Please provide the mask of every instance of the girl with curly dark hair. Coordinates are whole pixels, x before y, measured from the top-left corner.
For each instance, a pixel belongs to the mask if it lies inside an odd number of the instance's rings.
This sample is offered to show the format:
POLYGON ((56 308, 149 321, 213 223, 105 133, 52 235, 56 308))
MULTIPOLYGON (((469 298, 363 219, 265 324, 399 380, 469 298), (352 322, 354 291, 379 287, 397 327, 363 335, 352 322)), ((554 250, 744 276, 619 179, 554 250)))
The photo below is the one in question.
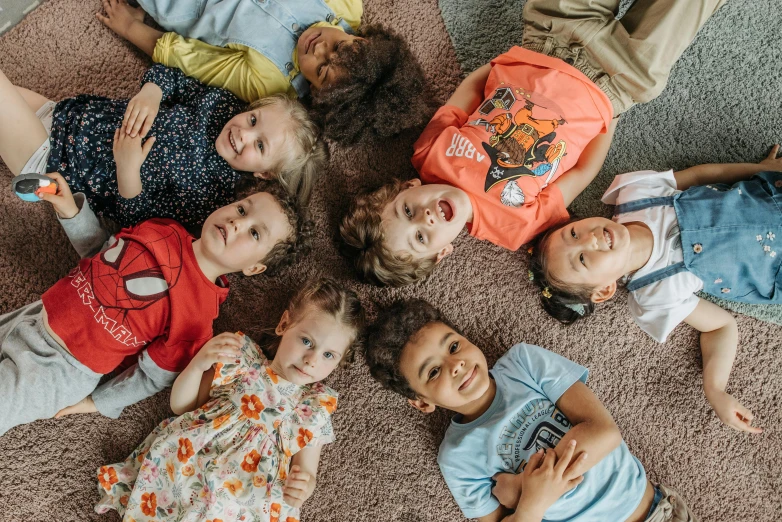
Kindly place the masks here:
POLYGON ((395 135, 407 129, 423 127, 435 110, 427 91, 422 70, 403 39, 389 29, 375 25, 359 26, 363 9, 361 1, 269 0, 261 4, 236 0, 207 0, 200 9, 193 9, 192 4, 165 0, 141 0, 139 8, 130 7, 125 0, 103 0, 104 13, 97 16, 104 24, 148 54, 154 61, 177 68, 209 85, 227 89, 248 103, 274 93, 285 93, 292 97, 309 98, 326 130, 326 136, 335 141, 352 144, 395 135), (145 12, 169 32, 164 33, 144 24, 145 12))

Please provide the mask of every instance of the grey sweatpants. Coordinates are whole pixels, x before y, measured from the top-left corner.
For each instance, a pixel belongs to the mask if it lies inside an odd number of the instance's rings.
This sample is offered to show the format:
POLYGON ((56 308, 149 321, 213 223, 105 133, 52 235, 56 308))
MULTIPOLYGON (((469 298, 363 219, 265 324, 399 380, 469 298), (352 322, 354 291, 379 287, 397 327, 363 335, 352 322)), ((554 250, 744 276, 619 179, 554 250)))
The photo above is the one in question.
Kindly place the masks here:
POLYGON ((0 317, 0 436, 13 427, 40 419, 53 417, 59 410, 76 403, 89 395, 95 389, 102 375, 94 372, 78 361, 58 344, 45 329, 42 318, 42 303, 40 300, 0 317))

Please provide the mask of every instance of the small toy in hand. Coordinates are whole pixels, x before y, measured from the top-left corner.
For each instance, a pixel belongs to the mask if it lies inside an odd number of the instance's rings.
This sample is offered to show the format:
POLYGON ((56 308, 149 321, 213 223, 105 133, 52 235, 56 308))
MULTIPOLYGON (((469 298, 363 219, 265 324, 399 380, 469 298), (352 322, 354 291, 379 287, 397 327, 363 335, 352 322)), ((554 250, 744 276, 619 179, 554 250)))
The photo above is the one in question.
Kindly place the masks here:
POLYGON ((36 174, 21 174, 12 179, 12 188, 16 195, 23 200, 32 202, 41 200, 40 194, 45 193, 56 194, 58 189, 58 185, 56 181, 48 176, 36 174))

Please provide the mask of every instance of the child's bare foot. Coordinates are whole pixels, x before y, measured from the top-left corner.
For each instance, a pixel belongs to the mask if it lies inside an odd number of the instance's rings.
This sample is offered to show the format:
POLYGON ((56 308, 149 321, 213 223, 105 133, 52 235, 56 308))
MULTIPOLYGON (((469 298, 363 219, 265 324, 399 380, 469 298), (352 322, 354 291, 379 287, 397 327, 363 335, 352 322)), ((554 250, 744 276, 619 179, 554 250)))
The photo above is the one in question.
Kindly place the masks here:
POLYGON ((126 34, 129 27, 135 22, 139 22, 143 23, 145 14, 142 8, 134 8, 127 4, 126 0, 102 0, 103 9, 106 14, 105 16, 100 13, 96 13, 96 17, 110 29, 119 35, 126 38, 126 34))

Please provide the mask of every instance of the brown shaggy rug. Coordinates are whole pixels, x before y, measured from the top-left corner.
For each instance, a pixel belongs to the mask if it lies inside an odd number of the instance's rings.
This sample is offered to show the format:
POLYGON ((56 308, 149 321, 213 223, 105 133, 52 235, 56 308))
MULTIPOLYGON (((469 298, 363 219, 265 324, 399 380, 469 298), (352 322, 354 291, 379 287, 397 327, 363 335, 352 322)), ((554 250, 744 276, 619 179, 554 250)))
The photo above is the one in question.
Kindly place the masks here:
MULTIPOLYGON (((629 446, 654 479, 678 488, 704 522, 776 521, 782 519, 781 424, 782 369, 780 347, 782 327, 737 315, 741 344, 728 390, 756 413, 756 422, 766 430, 761 436, 742 435, 721 425, 701 391, 701 363, 696 332, 686 327, 678 328, 665 345, 656 344, 639 330, 625 312, 626 298, 621 294, 586 323, 564 328, 544 314, 527 279, 524 256, 460 236, 455 253, 428 281, 394 292, 357 283, 350 267, 336 252, 335 227, 353 192, 392 177, 414 175, 409 160, 414 134, 376 146, 333 151, 332 162, 313 204, 320 232, 314 256, 272 279, 232 277, 232 290, 215 331, 240 329, 252 335, 277 320, 293 290, 307 277, 330 273, 358 290, 373 314, 377 305, 400 297, 421 296, 442 308, 493 361, 519 340, 544 346, 590 368, 590 386, 613 414, 629 446)), ((342 393, 334 424, 339 439, 324 451, 315 494, 305 506, 303 519, 314 522, 376 521, 381 522, 443 522, 463 519, 439 474, 435 456, 449 416, 443 411, 424 417, 372 382, 360 356, 351 368, 335 372, 328 383, 342 393)), ((117 520, 116 515, 98 516, 91 510, 98 497, 96 467, 124 459, 161 419, 169 415, 167 392, 128 408, 118 421, 91 415, 43 421, 16 428, 0 438, 0 522, 117 520)), ((56 99, 87 92, 115 97, 133 96, 148 60, 105 29, 94 17, 99 1, 61 0, 44 3, 0 39, 0 68, 16 83, 56 99)), ((0 191, 0 314, 33 301, 76 263, 77 257, 46 205, 22 203, 6 188, 0 191)), ((463 75, 435 0, 366 0, 365 21, 386 23, 406 37, 441 99, 447 98, 463 75)), ((733 160, 756 160, 745 147, 734 122, 710 114, 711 99, 693 96, 689 111, 720 135, 733 160)), ((779 86, 756 80, 763 90, 762 105, 753 107, 760 114, 779 113, 779 86)), ((660 135, 641 126, 623 129, 625 142, 631 134, 639 144, 652 142, 665 151, 660 135)), ((749 77, 755 70, 753 50, 728 56, 749 77)), ((685 141, 691 124, 671 126, 663 141, 673 144, 685 141)), ((675 74, 697 88, 701 71, 679 68, 675 74)), ((652 167, 627 156, 624 162, 634 169, 652 167)), ((733 32, 710 33, 706 37, 732 40, 733 32)), ((0 166, 2 184, 11 180, 8 170, 0 166)), ((780 43, 778 26, 768 30, 780 43)), ((662 100, 655 110, 673 109, 662 100)))

